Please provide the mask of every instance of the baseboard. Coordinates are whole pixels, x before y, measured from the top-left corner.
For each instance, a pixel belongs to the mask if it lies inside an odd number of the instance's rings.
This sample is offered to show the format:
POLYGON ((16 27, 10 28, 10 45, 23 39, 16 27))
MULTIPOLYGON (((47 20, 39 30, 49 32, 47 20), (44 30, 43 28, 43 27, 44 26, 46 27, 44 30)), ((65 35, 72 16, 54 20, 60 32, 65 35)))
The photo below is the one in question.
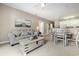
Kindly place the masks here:
POLYGON ((4 41, 0 42, 0 44, 5 44, 10 42, 8 41, 4 41))

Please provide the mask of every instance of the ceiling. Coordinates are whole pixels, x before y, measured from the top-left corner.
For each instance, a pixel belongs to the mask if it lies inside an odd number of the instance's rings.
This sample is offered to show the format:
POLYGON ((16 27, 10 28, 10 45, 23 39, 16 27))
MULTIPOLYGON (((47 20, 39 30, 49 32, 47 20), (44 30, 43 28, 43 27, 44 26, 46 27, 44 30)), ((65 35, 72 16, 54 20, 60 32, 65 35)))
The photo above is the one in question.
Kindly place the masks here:
POLYGON ((59 20, 63 18, 63 17, 70 16, 78 16, 79 14, 79 3, 46 3, 45 7, 41 7, 41 3, 5 3, 5 5, 7 5, 11 7, 13 7, 20 10, 31 13, 32 14, 45 18, 52 21, 55 20, 59 20))

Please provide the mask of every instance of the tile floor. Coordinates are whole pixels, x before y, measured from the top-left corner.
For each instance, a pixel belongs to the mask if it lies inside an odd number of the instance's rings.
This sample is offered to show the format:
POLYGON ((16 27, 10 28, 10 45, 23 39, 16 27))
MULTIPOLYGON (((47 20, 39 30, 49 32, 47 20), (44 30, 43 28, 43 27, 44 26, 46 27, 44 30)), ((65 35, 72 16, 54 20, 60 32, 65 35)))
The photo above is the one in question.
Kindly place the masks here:
MULTIPOLYGON (((63 47, 64 46, 60 44, 54 45, 52 41, 48 41, 45 45, 31 52, 27 55, 25 56, 79 56, 79 48, 78 48, 74 45, 75 46, 71 46, 63 47)), ((0 45, 0 56, 24 56, 22 52, 19 48, 19 45, 17 45, 13 47, 12 47, 8 44, 4 45, 0 45)))

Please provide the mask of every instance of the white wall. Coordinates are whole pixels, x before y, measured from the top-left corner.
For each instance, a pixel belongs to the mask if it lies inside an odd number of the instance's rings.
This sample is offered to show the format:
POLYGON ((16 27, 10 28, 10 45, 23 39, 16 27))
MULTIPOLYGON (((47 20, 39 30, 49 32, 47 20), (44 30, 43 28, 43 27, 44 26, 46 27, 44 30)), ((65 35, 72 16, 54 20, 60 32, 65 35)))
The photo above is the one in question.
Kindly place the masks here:
POLYGON ((74 27, 79 26, 79 19, 73 19, 71 20, 70 18, 69 20, 61 21, 60 22, 60 27, 72 26, 74 27))
POLYGON ((44 22, 42 21, 40 21, 39 25, 40 29, 40 33, 41 31, 43 35, 44 33, 44 22))
POLYGON ((60 27, 60 24, 58 20, 53 21, 56 23, 54 24, 56 28, 60 27))

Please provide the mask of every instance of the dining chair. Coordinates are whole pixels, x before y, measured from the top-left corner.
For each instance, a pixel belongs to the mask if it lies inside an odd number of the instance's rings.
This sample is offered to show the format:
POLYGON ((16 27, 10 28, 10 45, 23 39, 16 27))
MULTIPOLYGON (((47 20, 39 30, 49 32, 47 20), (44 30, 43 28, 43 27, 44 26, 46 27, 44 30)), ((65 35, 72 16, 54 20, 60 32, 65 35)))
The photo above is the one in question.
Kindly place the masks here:
POLYGON ((63 42, 64 46, 66 46, 67 41, 66 37, 66 33, 65 29, 60 28, 56 28, 58 29, 55 29, 54 36, 54 42, 56 45, 58 40, 64 41, 63 42))
POLYGON ((76 38, 76 46, 79 47, 78 45, 79 41, 79 33, 78 31, 76 38))

